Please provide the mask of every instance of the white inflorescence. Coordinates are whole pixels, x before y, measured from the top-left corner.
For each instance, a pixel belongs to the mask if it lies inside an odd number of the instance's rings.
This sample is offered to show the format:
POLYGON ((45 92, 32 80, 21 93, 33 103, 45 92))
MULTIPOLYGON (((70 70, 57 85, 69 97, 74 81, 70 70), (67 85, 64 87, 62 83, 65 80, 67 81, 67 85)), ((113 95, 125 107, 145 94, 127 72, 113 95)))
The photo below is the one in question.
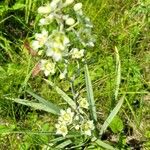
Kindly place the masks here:
MULTIPOLYGON (((46 77, 53 75, 59 70, 60 74, 58 75, 60 80, 64 79, 68 79, 69 74, 71 77, 73 76, 68 73, 68 68, 71 63, 74 64, 77 62, 78 66, 72 66, 75 67, 80 67, 79 63, 85 60, 85 54, 88 47, 94 47, 94 40, 91 34, 91 29, 92 31, 93 26, 90 21, 90 19, 84 16, 82 11, 82 7, 83 7, 82 3, 77 3, 73 0, 52 0, 50 3, 45 5, 38 8, 38 15, 39 20, 37 24, 39 28, 37 33, 35 33, 34 38, 31 42, 31 46, 33 50, 37 51, 37 53, 41 59, 40 62, 40 68, 43 72, 46 77)), ((60 113, 57 124, 55 125, 57 130, 56 133, 65 137, 68 134, 69 130, 73 129, 79 132, 84 135, 91 136, 93 129, 94 131, 94 126, 93 121, 88 119, 86 112, 88 112, 89 104, 86 98, 78 97, 76 101, 77 106, 77 110, 72 110, 70 107, 66 110, 61 110, 60 113)))
MULTIPOLYGON (((46 57, 52 61, 50 62, 56 62, 64 61, 67 56, 69 60, 69 58, 78 60, 84 57, 85 51, 85 46, 93 47, 95 45, 94 44, 92 40, 88 40, 85 37, 85 33, 87 34, 88 38, 91 38, 90 33, 92 26, 89 18, 85 17, 84 21, 82 16, 80 19, 80 15, 82 15, 82 3, 78 3, 73 4, 74 3, 74 0, 64 0, 66 1, 58 0, 52 0, 50 3, 45 5, 38 8, 38 13, 40 17, 38 25, 40 26, 41 32, 42 33, 35 33, 35 38, 31 43, 32 48, 37 51, 39 51, 38 54, 41 55, 45 52, 46 57), (73 48, 73 44, 72 40, 74 40, 75 39, 70 39, 70 34, 75 34, 78 41, 82 43, 83 44, 83 48, 79 49, 80 48, 73 48), (63 9, 72 5, 72 4, 74 5, 71 7, 75 14, 74 17, 71 16, 67 13, 66 15, 63 11, 63 9), (80 29, 78 25, 80 25, 81 24, 86 26, 80 29), (78 28, 77 29, 74 27, 78 26, 78 28), (83 36, 85 39, 82 39, 83 36), (75 17, 76 14, 76 19, 75 17)), ((62 71, 61 70, 60 79, 64 79, 65 78, 67 73, 62 73, 62 71)), ((42 68, 43 71, 46 76, 52 74, 47 71, 46 70, 42 68)))

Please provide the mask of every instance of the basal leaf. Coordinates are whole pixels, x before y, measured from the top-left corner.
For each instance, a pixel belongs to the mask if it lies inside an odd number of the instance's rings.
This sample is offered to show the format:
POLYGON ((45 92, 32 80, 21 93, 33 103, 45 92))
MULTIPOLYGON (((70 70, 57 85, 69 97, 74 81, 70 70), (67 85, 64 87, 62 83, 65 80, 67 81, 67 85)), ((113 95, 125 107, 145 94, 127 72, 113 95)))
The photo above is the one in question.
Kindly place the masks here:
POLYGON ((124 101, 125 95, 119 100, 119 102, 118 103, 109 115, 105 121, 100 131, 100 135, 102 135, 110 124, 119 111, 124 101))
POLYGON ((48 101, 34 93, 28 90, 27 93, 28 93, 41 103, 44 105, 45 105, 50 108, 54 110, 55 110, 55 113, 56 111, 59 115, 60 109, 60 108, 49 101, 48 101))
POLYGON ((110 145, 98 139, 98 140, 95 141, 95 143, 104 148, 107 150, 117 150, 110 145))
POLYGON ((97 121, 97 117, 95 103, 94 98, 92 85, 89 73, 88 68, 87 64, 86 66, 85 64, 85 73, 86 87, 88 100, 91 113, 92 117, 94 121, 97 121))
POLYGON ((48 107, 48 106, 41 103, 33 102, 28 100, 15 98, 7 98, 5 99, 11 100, 17 103, 32 107, 35 109, 44 110, 42 111, 50 112, 50 113, 58 115, 60 113, 58 111, 53 108, 48 107))

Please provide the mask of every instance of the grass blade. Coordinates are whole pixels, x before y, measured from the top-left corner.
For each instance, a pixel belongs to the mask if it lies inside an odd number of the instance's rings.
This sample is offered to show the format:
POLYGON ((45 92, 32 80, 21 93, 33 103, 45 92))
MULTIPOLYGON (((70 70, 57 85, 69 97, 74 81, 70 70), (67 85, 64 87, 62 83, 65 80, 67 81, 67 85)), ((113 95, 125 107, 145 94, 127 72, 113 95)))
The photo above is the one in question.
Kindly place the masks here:
POLYGON ((47 112, 49 112, 53 114, 59 115, 59 112, 57 111, 53 108, 48 107, 48 106, 41 103, 33 102, 32 102, 28 100, 15 98, 10 98, 6 97, 6 99, 11 100, 17 103, 32 107, 35 109, 43 110, 47 112))
POLYGON ((44 79, 44 81, 45 81, 56 90, 56 91, 68 104, 74 109, 76 109, 76 103, 63 91, 57 86, 55 84, 48 80, 44 79))
POLYGON ((26 2, 25 7, 26 5, 25 10, 25 18, 26 24, 28 24, 31 11, 32 5, 32 0, 26 0, 26 2))
POLYGON ((92 85, 89 73, 88 68, 87 64, 86 66, 85 64, 85 77, 86 83, 87 95, 90 109, 92 117, 94 121, 97 121, 97 117, 95 103, 94 98, 92 85))
POLYGON ((114 96, 115 94, 115 102, 117 99, 119 90, 121 79, 121 64, 119 54, 117 47, 115 47, 116 59, 116 69, 117 73, 116 82, 116 88, 114 96))
POLYGON ((105 121, 100 131, 100 135, 102 135, 110 124, 111 122, 117 114, 119 111, 124 101, 125 95, 119 100, 119 102, 118 103, 112 111, 108 117, 105 121))
POLYGON ((60 108, 52 103, 48 101, 43 98, 32 92, 27 90, 27 94, 28 93, 36 99, 41 103, 45 105, 54 110, 55 110, 55 113, 56 111, 59 115, 60 109, 60 108))
POLYGON ((96 140, 95 143, 104 148, 108 150, 117 150, 111 146, 112 145, 107 144, 100 140, 96 140))

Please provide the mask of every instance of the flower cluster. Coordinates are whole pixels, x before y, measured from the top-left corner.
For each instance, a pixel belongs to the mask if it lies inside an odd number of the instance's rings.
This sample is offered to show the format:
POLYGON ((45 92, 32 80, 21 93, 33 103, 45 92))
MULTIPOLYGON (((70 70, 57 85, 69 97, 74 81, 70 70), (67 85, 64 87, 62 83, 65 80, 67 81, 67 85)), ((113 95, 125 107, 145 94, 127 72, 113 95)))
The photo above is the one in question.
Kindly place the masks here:
MULTIPOLYGON (((88 109, 89 104, 88 103, 86 99, 87 98, 80 98, 78 101, 79 107, 75 112, 71 111, 71 108, 69 108, 65 111, 66 110, 61 110, 60 113, 60 117, 58 119, 58 123, 55 125, 57 130, 56 134, 63 135, 65 137, 68 133, 69 128, 72 129, 76 129, 74 130, 79 131, 84 135, 91 136, 92 130, 94 130, 95 127, 94 126, 93 121, 88 119, 87 116, 84 115, 84 113, 79 113, 81 112, 77 110, 80 108, 80 109, 84 108, 83 109, 88 109)), ((83 110, 81 111, 84 112, 83 110)))
POLYGON ((69 107, 65 112, 65 110, 61 110, 60 113, 60 117, 58 119, 58 124, 56 124, 57 131, 56 134, 63 134, 61 135, 66 136, 68 132, 67 124, 68 125, 70 125, 72 123, 74 115, 74 111, 73 113, 69 107))
POLYGON ((67 73, 66 71, 67 66, 70 63, 69 61, 73 61, 75 60, 79 61, 84 57, 85 53, 85 49, 87 49, 87 47, 91 47, 94 46, 94 39, 92 38, 91 31, 92 27, 93 27, 90 21, 90 19, 83 15, 82 7, 82 3, 75 3, 74 0, 52 0, 50 3, 40 7, 38 9, 39 23, 38 21, 39 30, 41 30, 37 33, 35 33, 34 38, 31 42, 31 46, 33 50, 37 51, 41 58, 45 60, 41 60, 41 70, 44 72, 45 76, 48 76, 55 73, 57 69, 56 69, 58 65, 60 62, 65 64, 66 65, 65 68, 61 68, 62 70, 59 69, 60 73, 60 79, 64 79, 67 73), (66 64, 66 60, 69 62, 66 64), (66 72, 64 73, 62 75, 62 72, 66 72))
POLYGON ((70 42, 68 37, 66 36, 64 32, 60 31, 54 30, 51 35, 50 35, 48 40, 47 40, 46 44, 45 44, 47 48, 46 53, 47 56, 51 56, 53 59, 53 60, 57 62, 58 61, 62 59, 63 55, 67 54, 67 51, 69 43, 70 42))
MULTIPOLYGON (((38 31, 34 36, 31 42, 32 49, 36 51, 40 59, 38 67, 40 66, 40 71, 43 71, 45 76, 54 75, 58 69, 59 73, 60 72, 59 76, 60 80, 66 78, 71 84, 75 80, 76 76, 76 72, 80 72, 80 68, 81 62, 85 60, 85 56, 86 52, 89 47, 93 47, 95 41, 91 33, 93 26, 91 23, 90 19, 84 16, 82 9, 82 3, 75 3, 74 0, 52 0, 51 2, 45 5, 38 8, 38 31), (68 71, 70 66, 72 66, 78 71, 73 71, 73 75, 68 71)), ((57 131, 56 134, 59 134, 65 137, 68 133, 69 130, 74 130, 84 135, 91 136, 93 129, 94 131, 94 126, 93 121, 89 119, 88 112, 89 104, 86 98, 76 96, 77 93, 72 92, 77 106, 76 110, 72 110, 69 108, 66 110, 61 110, 56 127, 57 131)))

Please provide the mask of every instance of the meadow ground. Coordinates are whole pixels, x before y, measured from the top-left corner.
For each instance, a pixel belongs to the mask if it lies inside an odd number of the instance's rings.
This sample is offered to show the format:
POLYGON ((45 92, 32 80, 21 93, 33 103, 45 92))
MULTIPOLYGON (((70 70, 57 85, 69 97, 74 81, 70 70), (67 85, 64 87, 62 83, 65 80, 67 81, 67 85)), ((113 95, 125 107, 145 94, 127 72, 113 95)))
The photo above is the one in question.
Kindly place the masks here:
MULTIPOLYGON (((96 43, 95 47, 87 50, 88 65, 93 87, 98 119, 98 128, 99 130, 107 117, 116 105, 119 99, 125 94, 124 102, 116 117, 100 138, 107 143, 119 149, 150 150, 150 144, 150 73, 150 4, 149 0, 90 0, 81 0, 83 4, 83 9, 85 13, 91 20, 94 26, 93 33, 96 39, 96 43), (119 55, 121 80, 118 93, 118 100, 115 99, 117 72, 116 71, 116 54, 115 47, 118 51, 119 55)), ((34 27, 34 20, 37 14, 37 8, 48 0, 15 0, 4 0, 0 2, 0 149, 16 150, 39 149, 48 149, 48 145, 53 137, 50 133, 55 131, 54 125, 58 119, 55 116, 43 111, 12 102, 5 97, 9 97, 32 100, 31 95, 25 91, 31 89, 36 93, 47 100, 65 108, 65 104, 61 97, 56 93, 54 89, 47 85, 43 80, 43 76, 39 75, 31 78, 30 73, 38 59, 30 54, 24 47, 24 41, 32 36, 34 27)), ((61 89, 71 96, 70 89, 68 82, 57 80, 58 75, 51 77, 61 89)), ((82 92, 86 91, 84 78, 80 76, 75 85, 76 89, 81 89, 82 92)), ((104 149, 99 146, 89 144, 73 149, 104 149)), ((56 141, 55 146, 61 143, 56 141)), ((70 70, 74 70, 73 66, 70 70)))

